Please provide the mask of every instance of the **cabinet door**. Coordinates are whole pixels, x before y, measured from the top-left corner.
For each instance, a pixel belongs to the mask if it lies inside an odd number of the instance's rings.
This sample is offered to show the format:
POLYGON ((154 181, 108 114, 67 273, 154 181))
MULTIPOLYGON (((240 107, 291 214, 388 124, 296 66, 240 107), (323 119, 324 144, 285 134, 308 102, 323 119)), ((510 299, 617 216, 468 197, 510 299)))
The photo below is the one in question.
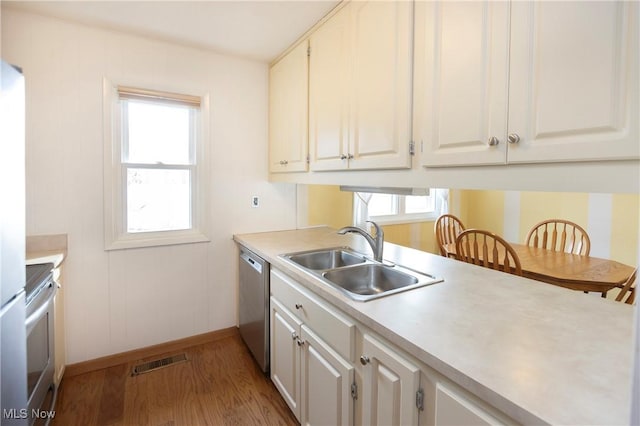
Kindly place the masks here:
POLYGON ((507 121, 509 21, 509 4, 505 2, 483 1, 453 1, 449 2, 416 2, 416 74, 415 78, 416 116, 416 137, 422 148, 421 164, 429 166, 444 166, 478 164, 501 164, 505 162, 507 121))
POLYGON ((411 139, 412 76, 413 2, 359 1, 351 4, 351 21, 353 42, 352 67, 352 101, 350 107, 350 152, 354 157, 349 163, 349 169, 409 168, 412 164, 408 146, 411 139))
POLYGON ((416 406, 416 396, 420 383, 420 371, 418 367, 407 360, 399 353, 370 335, 365 334, 363 344, 363 360, 365 364, 363 368, 363 425, 418 425, 418 410, 416 406))
POLYGON ((520 135, 520 142, 509 146, 508 163, 640 158, 640 146, 638 139, 638 83, 639 79, 638 68, 638 2, 578 2, 560 1, 556 2, 514 2, 512 6, 511 73, 510 77, 509 132, 520 135))
POLYGON ((354 420, 353 401, 351 394, 351 385, 354 381, 354 367, 333 350, 307 327, 302 324, 301 331, 301 336, 303 343, 301 354, 301 425, 352 425, 354 420))
POLYGON ((300 338, 300 329, 301 323, 276 301, 272 296, 270 302, 271 313, 270 318, 270 352, 271 378, 274 384, 298 420, 300 420, 300 351, 297 344, 300 338))
POLYGON ((308 135, 308 62, 307 49, 308 43, 303 42, 270 68, 269 97, 269 163, 271 172, 307 171, 308 135))
POLYGON ((331 170, 346 169, 348 165, 348 155, 349 79, 349 13, 350 5, 347 5, 333 16, 311 35, 310 40, 311 51, 309 61, 309 121, 310 169, 315 170, 331 170))
POLYGON ((435 426, 452 426, 465 425, 469 426, 478 425, 499 425, 504 424, 477 405, 443 385, 439 383, 436 387, 435 422, 435 426))

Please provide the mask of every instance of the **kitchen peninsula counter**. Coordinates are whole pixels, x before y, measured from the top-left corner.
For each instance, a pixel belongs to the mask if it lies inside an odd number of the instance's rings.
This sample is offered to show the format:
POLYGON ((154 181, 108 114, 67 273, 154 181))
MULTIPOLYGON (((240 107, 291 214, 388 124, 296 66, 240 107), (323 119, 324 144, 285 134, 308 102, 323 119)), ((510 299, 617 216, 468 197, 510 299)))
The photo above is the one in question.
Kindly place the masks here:
POLYGON ((629 424, 632 367, 633 306, 488 269, 385 242, 383 256, 385 260, 442 278, 443 282, 366 302, 354 301, 319 279, 282 259, 279 255, 300 251, 345 246, 370 255, 371 250, 363 237, 356 235, 339 235, 328 226, 296 230, 235 235, 234 240, 253 251, 310 290, 419 360, 518 422, 526 424, 605 425, 629 424))

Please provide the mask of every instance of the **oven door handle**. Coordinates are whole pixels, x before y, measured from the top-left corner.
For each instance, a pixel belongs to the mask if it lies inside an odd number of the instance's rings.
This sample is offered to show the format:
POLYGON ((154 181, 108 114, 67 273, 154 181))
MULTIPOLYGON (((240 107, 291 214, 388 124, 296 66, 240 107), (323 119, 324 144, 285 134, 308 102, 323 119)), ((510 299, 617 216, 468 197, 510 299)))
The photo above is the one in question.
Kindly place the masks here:
POLYGON ((27 336, 31 331, 35 325, 40 317, 49 309, 49 305, 51 304, 56 293, 56 286, 52 282, 49 287, 50 294, 44 302, 26 319, 27 336))

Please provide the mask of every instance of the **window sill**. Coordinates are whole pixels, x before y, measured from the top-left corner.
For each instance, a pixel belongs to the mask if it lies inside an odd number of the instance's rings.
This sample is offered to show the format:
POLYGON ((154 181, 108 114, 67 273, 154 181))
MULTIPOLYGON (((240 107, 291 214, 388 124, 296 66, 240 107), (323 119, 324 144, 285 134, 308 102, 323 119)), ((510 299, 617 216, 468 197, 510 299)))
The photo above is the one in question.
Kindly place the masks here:
POLYGON ((209 242, 210 238, 198 230, 187 230, 185 231, 177 231, 155 232, 132 234, 127 234, 121 235, 113 241, 105 243, 105 251, 151 247, 183 244, 209 242))
POLYGON ((435 214, 430 214, 428 215, 415 216, 413 215, 404 215, 382 216, 372 217, 369 219, 380 225, 396 225, 416 223, 427 222, 435 222, 438 216, 435 214))

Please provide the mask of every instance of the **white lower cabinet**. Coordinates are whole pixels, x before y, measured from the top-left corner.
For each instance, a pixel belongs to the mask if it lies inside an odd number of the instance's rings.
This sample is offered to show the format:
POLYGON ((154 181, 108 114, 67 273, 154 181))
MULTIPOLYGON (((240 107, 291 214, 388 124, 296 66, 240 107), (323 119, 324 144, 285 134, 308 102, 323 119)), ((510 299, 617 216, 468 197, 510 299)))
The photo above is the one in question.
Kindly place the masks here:
POLYGON ((354 417, 353 400, 351 393, 351 388, 355 378, 355 367, 330 348, 328 344, 318 337, 306 326, 302 324, 301 337, 302 341, 301 350, 301 425, 352 425, 354 417))
POLYGON ((325 303, 277 270, 271 270, 271 292, 270 305, 271 379, 296 417, 302 425, 354 425, 354 399, 352 395, 352 387, 355 383, 355 369, 352 362, 348 358, 352 358, 355 325, 343 315, 334 311, 325 303))
POLYGON ((384 339, 367 327, 354 320, 280 271, 272 268, 270 305, 271 379, 288 405, 302 425, 419 425, 424 426, 516 424, 516 422, 423 363, 384 339))
POLYGON ((435 425, 442 426, 473 425, 502 425, 506 423, 500 421, 478 405, 474 403, 460 393, 455 391, 445 384, 439 383, 436 385, 435 418, 435 425))
POLYGON ((271 377, 274 384, 302 425, 352 425, 354 416, 351 387, 355 380, 355 368, 284 307, 275 298, 271 296, 271 377))
POLYGON ((420 384, 420 369, 418 365, 406 359, 403 355, 369 334, 364 334, 361 359, 363 379, 362 424, 367 425, 418 425, 419 408, 417 402, 421 395, 420 384))
POLYGON ((301 322, 292 315, 271 296, 270 305, 270 352, 271 378, 274 384, 298 420, 300 420, 300 400, 301 396, 300 385, 300 351, 297 344, 299 339, 301 322))

